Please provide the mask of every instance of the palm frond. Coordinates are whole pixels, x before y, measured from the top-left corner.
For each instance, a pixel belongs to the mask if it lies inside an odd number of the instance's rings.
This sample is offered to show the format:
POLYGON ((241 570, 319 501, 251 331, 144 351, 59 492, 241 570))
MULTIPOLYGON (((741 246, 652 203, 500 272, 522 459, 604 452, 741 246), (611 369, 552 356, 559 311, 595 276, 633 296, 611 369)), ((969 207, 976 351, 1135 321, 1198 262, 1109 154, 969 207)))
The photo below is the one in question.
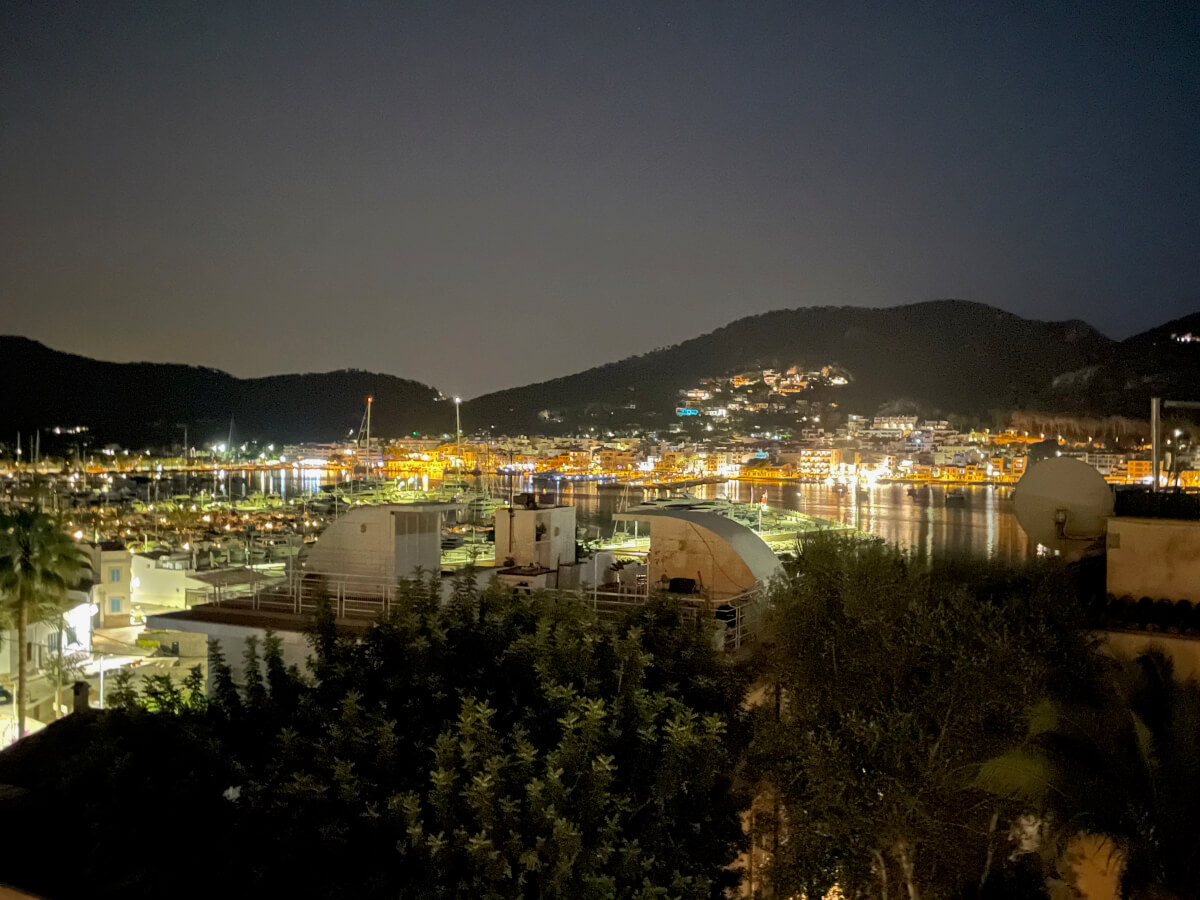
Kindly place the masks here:
POLYGON ((1056 776, 1054 765, 1046 756, 1031 748, 1017 748, 981 763, 974 779, 974 786, 990 793, 1043 805, 1054 794, 1059 793, 1054 784, 1056 776))

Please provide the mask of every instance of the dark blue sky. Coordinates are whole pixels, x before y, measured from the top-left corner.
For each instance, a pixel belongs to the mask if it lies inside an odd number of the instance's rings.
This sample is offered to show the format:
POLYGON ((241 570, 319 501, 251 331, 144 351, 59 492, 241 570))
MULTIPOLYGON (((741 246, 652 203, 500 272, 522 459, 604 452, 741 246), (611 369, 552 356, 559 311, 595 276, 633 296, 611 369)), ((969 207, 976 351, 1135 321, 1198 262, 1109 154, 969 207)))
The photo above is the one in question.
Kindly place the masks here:
POLYGON ((941 297, 970 298, 1038 318, 1084 318, 1117 338, 1200 308, 1200 4, 1006 3, 474 3, 29 3, 0 3, 0 328, 90 356, 202 363, 245 375, 351 367, 388 371, 466 395, 551 377, 689 338, 747 314, 803 304, 891 305, 941 297))

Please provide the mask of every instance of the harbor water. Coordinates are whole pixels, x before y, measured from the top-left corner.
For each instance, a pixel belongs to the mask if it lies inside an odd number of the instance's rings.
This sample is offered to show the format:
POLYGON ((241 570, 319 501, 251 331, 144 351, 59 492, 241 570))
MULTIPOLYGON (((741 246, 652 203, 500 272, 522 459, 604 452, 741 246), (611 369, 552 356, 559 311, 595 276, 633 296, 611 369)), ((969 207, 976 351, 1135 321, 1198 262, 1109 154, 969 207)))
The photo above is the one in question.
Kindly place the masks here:
MULTIPOLYGON (((698 498, 723 497, 737 502, 758 503, 765 494, 768 505, 855 527, 925 558, 964 556, 993 559, 1007 563, 1018 563, 1030 557, 1032 549, 1013 512, 1010 498, 993 486, 962 487, 963 500, 946 505, 946 489, 939 486, 921 489, 910 497, 908 484, 881 484, 857 492, 853 487, 841 494, 825 484, 787 483, 754 483, 731 481, 723 484, 698 486, 689 491, 698 498)), ((625 503, 641 501, 640 489, 626 496, 622 491, 566 482, 555 492, 538 491, 539 498, 571 504, 578 508, 577 523, 605 536, 613 532, 612 515, 625 503)))
MULTIPOLYGON (((880 484, 858 490, 852 487, 840 493, 827 484, 729 481, 690 488, 689 493, 700 499, 723 498, 741 503, 760 503, 765 494, 767 505, 858 528, 923 557, 970 556, 1017 564, 1031 555, 1032 548, 1013 513, 1008 490, 984 485, 958 488, 962 498, 947 505, 947 489, 940 486, 922 487, 912 497, 906 484, 880 484)), ((502 499, 519 492, 534 492, 541 502, 567 503, 577 508, 577 522, 590 538, 608 539, 614 532, 613 514, 648 497, 640 488, 619 489, 590 482, 547 482, 507 477, 466 479, 502 499)), ((348 480, 347 473, 308 470, 242 471, 233 469, 218 476, 165 479, 158 489, 159 493, 200 491, 238 499, 257 493, 298 499, 318 489, 322 483, 348 480)), ((414 484, 412 488, 437 488, 437 483, 414 484)), ((151 498, 155 496, 145 485, 138 492, 151 498)))

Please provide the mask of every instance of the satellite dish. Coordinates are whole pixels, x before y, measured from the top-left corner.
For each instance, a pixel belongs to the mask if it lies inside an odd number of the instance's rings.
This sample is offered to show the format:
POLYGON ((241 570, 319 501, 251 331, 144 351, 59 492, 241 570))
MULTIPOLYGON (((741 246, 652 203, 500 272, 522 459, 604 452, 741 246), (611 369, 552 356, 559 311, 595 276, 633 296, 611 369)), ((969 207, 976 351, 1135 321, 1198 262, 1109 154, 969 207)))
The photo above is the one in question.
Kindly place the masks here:
POLYGON ((1096 469, 1080 460, 1068 457, 1054 457, 1035 464, 1024 473, 1013 492, 1013 506, 1018 521, 1030 540, 1064 556, 1079 558, 1105 534, 1107 518, 1113 514, 1114 500, 1112 489, 1096 469))

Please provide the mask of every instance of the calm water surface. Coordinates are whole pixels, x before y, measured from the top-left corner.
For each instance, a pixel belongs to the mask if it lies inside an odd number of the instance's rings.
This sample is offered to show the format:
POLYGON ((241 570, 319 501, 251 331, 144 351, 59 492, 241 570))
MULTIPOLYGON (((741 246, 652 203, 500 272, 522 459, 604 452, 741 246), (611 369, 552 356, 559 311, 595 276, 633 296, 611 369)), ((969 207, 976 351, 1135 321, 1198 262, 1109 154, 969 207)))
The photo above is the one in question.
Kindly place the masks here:
MULTIPOLYGON (((691 490, 698 498, 722 497, 741 502, 759 502, 765 491, 768 504, 857 527, 925 557, 970 555, 1014 563, 1027 559, 1032 550, 1012 511, 1011 500, 990 486, 965 487, 965 504, 946 507, 944 488, 933 487, 911 499, 904 484, 881 485, 870 488, 867 494, 860 496, 852 489, 841 495, 828 486, 813 484, 752 484, 732 481, 724 484, 702 486, 691 490)), ((555 494, 538 493, 577 506, 579 523, 611 535, 613 513, 621 506, 622 491, 597 489, 590 485, 569 485, 555 494)), ((640 499, 640 492, 634 493, 633 503, 640 499)))
MULTIPOLYGON (((823 484, 772 483, 754 484, 732 481, 723 484, 698 486, 690 491, 700 498, 722 497, 741 502, 759 502, 765 491, 767 504, 858 527, 924 557, 971 555, 1016 563, 1030 557, 1030 543, 1014 517, 1010 498, 989 486, 965 487, 965 504, 946 507, 944 488, 932 487, 910 498, 905 484, 877 485, 862 496, 852 489, 840 494, 823 484)), ((521 479, 511 484, 509 479, 475 479, 480 488, 489 488, 499 497, 511 492, 534 491, 544 500, 576 505, 578 524, 603 537, 613 533, 613 514, 624 505, 640 502, 643 492, 600 489, 589 483, 563 483, 557 491, 547 490, 545 483, 521 479)), ((268 472, 240 472, 233 469, 224 480, 191 479, 191 484, 176 483, 171 489, 203 489, 238 498, 254 492, 281 494, 285 498, 307 494, 327 480, 344 480, 344 473, 330 478, 318 469, 268 472)))

